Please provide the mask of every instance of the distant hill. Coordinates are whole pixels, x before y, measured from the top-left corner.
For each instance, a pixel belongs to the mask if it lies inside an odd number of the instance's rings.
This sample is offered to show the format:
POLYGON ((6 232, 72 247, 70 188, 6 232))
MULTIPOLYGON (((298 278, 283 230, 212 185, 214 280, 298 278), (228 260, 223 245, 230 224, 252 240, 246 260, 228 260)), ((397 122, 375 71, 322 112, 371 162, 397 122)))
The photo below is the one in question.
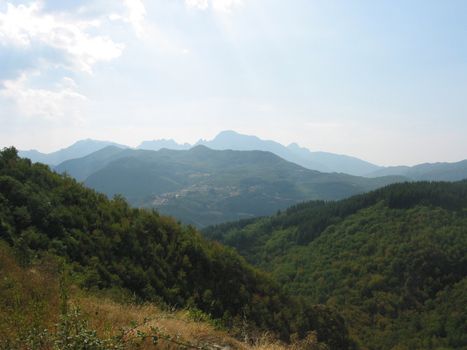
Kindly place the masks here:
MULTIPOLYGON (((381 167, 354 157, 324 152, 313 152, 294 143, 286 147, 278 142, 267 140, 263 140, 255 136, 242 135, 233 131, 223 131, 216 136, 212 141, 200 140, 194 145, 203 145, 216 150, 233 150, 248 151, 257 150, 271 152, 284 159, 302 166, 309 169, 324 172, 334 172, 345 173, 360 176, 377 170, 381 167)), ((172 140, 157 140, 153 141, 145 141, 138 147, 139 149, 158 150, 162 148, 175 149, 187 149, 191 146, 187 144, 181 145, 172 140)))
POLYGON ((253 151, 213 150, 201 145, 185 151, 162 149, 158 151, 123 149, 109 147, 82 158, 66 161, 55 168, 60 172, 66 172, 83 182, 88 186, 111 196, 121 194, 136 206, 157 208, 160 212, 174 216, 186 223, 194 224, 199 227, 237 219, 268 215, 293 204, 312 199, 335 200, 371 190, 395 182, 405 180, 400 177, 387 177, 371 179, 336 173, 322 173, 310 170, 285 160, 269 152, 253 151))
POLYGON ((377 170, 366 175, 372 177, 397 175, 404 176, 413 180, 442 181, 458 181, 463 179, 467 179, 467 160, 463 160, 463 161, 451 163, 426 163, 410 167, 406 166, 400 166, 388 167, 377 170))
POLYGON ((68 147, 51 153, 42 153, 35 150, 23 151, 19 151, 19 156, 31 159, 31 161, 43 163, 49 165, 57 165, 67 160, 82 157, 104 148, 111 145, 121 148, 127 148, 127 146, 121 145, 113 142, 88 139, 84 140, 80 140, 68 147))
POLYGON ((235 248, 250 262, 271 272, 289 293, 299 295, 314 303, 322 303, 342 312, 350 328, 351 335, 363 349, 389 350, 394 349, 467 349, 467 343, 467 288, 467 181, 451 183, 431 183, 425 182, 397 184, 337 202, 328 203, 317 201, 300 204, 272 217, 241 221, 204 229, 205 236, 235 248))
POLYGON ((78 181, 83 182, 87 177, 103 168, 112 161, 124 157, 126 153, 124 149, 114 146, 108 146, 81 158, 67 160, 54 167, 54 170, 60 173, 67 173, 72 176, 78 181))

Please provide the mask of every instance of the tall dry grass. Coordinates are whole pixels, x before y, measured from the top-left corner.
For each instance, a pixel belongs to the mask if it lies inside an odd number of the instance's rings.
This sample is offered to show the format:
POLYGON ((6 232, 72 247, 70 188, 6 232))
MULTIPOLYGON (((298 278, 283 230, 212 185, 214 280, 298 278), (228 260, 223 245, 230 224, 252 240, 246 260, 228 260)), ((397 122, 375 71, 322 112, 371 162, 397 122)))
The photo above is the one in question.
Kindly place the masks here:
MULTIPOLYGON (((66 291, 68 310, 80 310, 80 317, 86 321, 88 329, 96 331, 98 338, 109 339, 123 335, 123 347, 127 349, 156 350, 160 349, 171 350, 184 348, 183 345, 191 345, 193 349, 263 350, 295 350, 302 349, 313 350, 322 348, 316 346, 314 338, 307 343, 302 341, 290 346, 280 343, 267 333, 247 341, 241 341, 231 336, 227 330, 218 329, 213 322, 194 319, 189 310, 165 311, 153 304, 142 305, 121 303, 114 301, 109 298, 94 296, 75 287, 68 287, 66 291), (151 340, 152 335, 157 335, 159 341, 154 345, 151 340), (138 335, 149 335, 144 341, 138 335)), ((0 350, 21 349, 35 349, 42 350, 57 349, 56 334, 59 330, 58 323, 62 321, 63 311, 63 286, 59 282, 59 274, 56 262, 44 259, 39 265, 32 267, 20 267, 8 247, 0 243, 0 350)))
MULTIPOLYGON (((109 300, 90 296, 79 296, 72 301, 80 307, 90 320, 90 324, 101 336, 106 337, 114 336, 120 333, 122 328, 127 328, 127 338, 133 337, 137 331, 152 334, 151 328, 155 328, 163 335, 167 335, 181 343, 188 343, 198 347, 207 347, 237 350, 285 350, 286 346, 274 340, 266 334, 252 341, 252 344, 247 344, 234 338, 224 330, 218 330, 210 322, 195 321, 191 319, 188 311, 182 311, 170 312, 162 310, 153 304, 139 305, 126 305, 109 300), (132 329, 131 325, 139 325, 132 329)), ((156 347, 148 341, 141 344, 141 349, 180 349, 181 345, 161 339, 156 347)))
POLYGON ((53 328, 58 321, 59 309, 59 290, 58 281, 50 264, 46 260, 41 267, 29 268, 19 267, 9 248, 0 243, 0 349, 9 349, 15 340, 22 339, 33 341, 34 337, 44 330, 53 328))

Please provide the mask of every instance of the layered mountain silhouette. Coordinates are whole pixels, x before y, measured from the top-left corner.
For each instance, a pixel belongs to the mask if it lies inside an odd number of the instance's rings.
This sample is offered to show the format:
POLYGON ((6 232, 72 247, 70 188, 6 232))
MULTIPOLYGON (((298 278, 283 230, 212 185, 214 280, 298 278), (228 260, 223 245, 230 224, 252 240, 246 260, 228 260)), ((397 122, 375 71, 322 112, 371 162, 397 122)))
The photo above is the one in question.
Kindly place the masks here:
MULTIPOLYGON (((243 135, 233 131, 223 131, 216 136, 213 140, 200 140, 195 145, 203 145, 216 150, 233 150, 248 151, 257 150, 270 152, 275 154, 280 157, 309 169, 316 170, 323 172, 336 172, 345 173, 353 175, 363 175, 377 170, 382 168, 378 166, 354 157, 324 152, 312 152, 306 148, 301 147, 295 143, 285 146, 277 142, 269 140, 263 140, 255 136, 243 135)), ((172 140, 155 140, 143 142, 138 148, 141 149, 158 150, 164 147, 172 149, 188 149, 191 147, 187 144, 178 144, 172 140)))
POLYGON ((157 151, 164 148, 176 150, 187 150, 193 147, 189 144, 188 143, 180 144, 175 141, 176 140, 170 139, 159 139, 161 140, 144 141, 136 148, 140 149, 151 150, 157 151))
MULTIPOLYGON (((223 131, 211 140, 200 140, 195 145, 203 145, 216 150, 258 150, 271 152, 284 159, 302 166, 308 169, 324 172, 335 172, 368 177, 393 176, 403 176, 410 180, 449 181, 458 181, 467 178, 467 160, 454 163, 429 163, 412 166, 400 166, 382 167, 355 157, 326 152, 312 151, 295 143, 285 146, 277 142, 269 140, 263 140, 255 136, 243 135, 233 131, 223 131)), ((158 150, 162 148, 177 149, 190 149, 190 144, 179 144, 172 140, 156 140, 143 142, 138 149, 158 150)))
MULTIPOLYGON (((311 151, 295 143, 285 146, 275 141, 263 140, 255 136, 242 135, 233 131, 223 131, 211 140, 200 140, 194 146, 187 143, 180 144, 171 139, 162 139, 142 142, 136 149, 157 151, 162 149, 181 150, 187 150, 197 145, 203 145, 216 150, 230 150, 251 151, 256 150, 270 152, 286 160, 308 169, 324 172, 334 172, 366 177, 395 176, 402 176, 410 180, 449 181, 456 181, 467 178, 467 160, 454 163, 446 163, 422 164, 411 167, 405 166, 382 167, 351 156, 324 152, 311 151)), ((19 152, 20 156, 28 158, 35 162, 39 162, 54 166, 68 160, 83 157, 111 145, 121 148, 131 148, 127 146, 108 141, 100 141, 88 139, 76 142, 69 147, 47 154, 32 150, 19 152)))
POLYGON ((467 160, 453 163, 426 163, 410 167, 404 166, 400 166, 388 167, 371 172, 367 176, 373 177, 393 175, 399 175, 404 176, 412 180, 447 181, 457 181, 467 178, 467 160))
POLYGON ((101 141, 89 139, 81 140, 68 147, 51 153, 42 153, 36 150, 23 151, 19 151, 19 155, 22 157, 27 158, 34 162, 38 162, 50 165, 57 165, 67 160, 77 158, 83 157, 111 145, 120 148, 127 148, 127 146, 108 141, 101 141))
POLYGON ((162 149, 158 151, 123 149, 114 146, 110 146, 82 158, 65 161, 54 169, 59 172, 65 172, 92 188, 111 196, 121 194, 136 206, 157 208, 160 212, 174 216, 181 220, 201 227, 206 225, 238 219, 267 215, 296 203, 311 199, 335 200, 371 190, 392 183, 406 179, 394 176, 371 179, 336 173, 326 173, 310 170, 285 160, 270 152, 256 151, 213 150, 205 146, 200 145, 187 150, 174 150, 162 149))

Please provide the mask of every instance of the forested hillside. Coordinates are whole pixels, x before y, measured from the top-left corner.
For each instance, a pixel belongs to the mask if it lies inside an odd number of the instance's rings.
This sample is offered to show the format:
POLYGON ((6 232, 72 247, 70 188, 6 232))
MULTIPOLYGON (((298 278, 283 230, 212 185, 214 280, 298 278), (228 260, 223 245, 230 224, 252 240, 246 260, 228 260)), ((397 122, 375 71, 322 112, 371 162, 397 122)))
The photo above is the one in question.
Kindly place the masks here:
POLYGON ((57 172, 65 172, 94 189, 110 196, 121 193, 133 206, 155 208, 161 212, 175 217, 183 222, 201 227, 233 220, 268 215, 297 203, 313 199, 341 199, 359 193, 365 192, 404 179, 399 177, 366 178, 334 173, 322 173, 310 170, 285 160, 269 152, 253 151, 212 150, 204 146, 198 146, 188 150, 172 150, 164 149, 157 151, 122 149, 111 147, 105 148, 86 157, 65 162, 56 167, 57 172))
POLYGON ((344 324, 340 316, 329 308, 314 306, 286 295, 270 277, 247 264, 234 250, 204 240, 193 227, 179 225, 172 219, 147 210, 131 208, 120 196, 112 200, 79 184, 72 178, 51 172, 47 166, 19 158, 14 148, 7 148, 0 153, 0 238, 6 242, 16 251, 21 263, 25 265, 47 254, 63 257, 71 270, 74 280, 85 288, 126 290, 134 294, 139 300, 161 302, 178 307, 190 306, 200 309, 228 326, 247 321, 253 328, 272 331, 285 340, 295 337, 302 337, 312 330, 317 330, 319 340, 327 343, 331 349, 347 349, 349 345, 344 324))
POLYGON ((311 202, 296 206, 270 218, 265 218, 222 225, 204 230, 207 236, 234 247, 251 262, 272 272, 288 292, 303 296, 313 303, 323 303, 341 310, 351 329, 351 335, 363 349, 467 349, 467 181, 453 183, 409 183, 392 185, 376 191, 337 202, 311 202))

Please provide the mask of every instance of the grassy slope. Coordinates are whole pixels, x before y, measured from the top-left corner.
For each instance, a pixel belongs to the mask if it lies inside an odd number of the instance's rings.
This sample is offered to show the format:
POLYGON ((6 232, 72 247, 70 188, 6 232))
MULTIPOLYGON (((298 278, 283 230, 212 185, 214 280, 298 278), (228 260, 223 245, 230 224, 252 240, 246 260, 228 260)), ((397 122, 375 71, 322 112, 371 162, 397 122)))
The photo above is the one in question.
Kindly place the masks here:
MULTIPOLYGON (((298 349, 300 344, 289 346, 273 340, 265 334, 252 338, 247 342, 239 341, 225 330, 217 329, 204 315, 185 310, 179 311, 165 311, 154 304, 147 303, 143 304, 120 303, 101 296, 96 296, 72 286, 68 288, 68 310, 80 309, 78 319, 74 319, 71 325, 86 324, 86 330, 81 330, 81 334, 89 334, 84 339, 90 340, 97 339, 91 334, 95 333, 98 339, 114 339, 113 344, 118 345, 125 349, 160 349, 171 350, 180 349, 180 344, 190 344, 195 348, 213 349, 217 346, 240 350, 275 350, 298 349), (149 338, 143 342, 136 335, 138 331, 158 335, 160 339, 155 346, 149 338), (122 337, 118 342, 115 337, 122 337)), ((53 349, 62 339, 58 325, 62 326, 60 300, 61 291, 58 270, 53 260, 42 260, 40 265, 32 265, 21 268, 12 254, 11 249, 0 243, 0 315, 2 322, 0 329, 0 349, 9 350, 31 348, 38 350, 53 349)), ((89 344, 89 349, 100 349, 96 344, 93 348, 89 344)))

